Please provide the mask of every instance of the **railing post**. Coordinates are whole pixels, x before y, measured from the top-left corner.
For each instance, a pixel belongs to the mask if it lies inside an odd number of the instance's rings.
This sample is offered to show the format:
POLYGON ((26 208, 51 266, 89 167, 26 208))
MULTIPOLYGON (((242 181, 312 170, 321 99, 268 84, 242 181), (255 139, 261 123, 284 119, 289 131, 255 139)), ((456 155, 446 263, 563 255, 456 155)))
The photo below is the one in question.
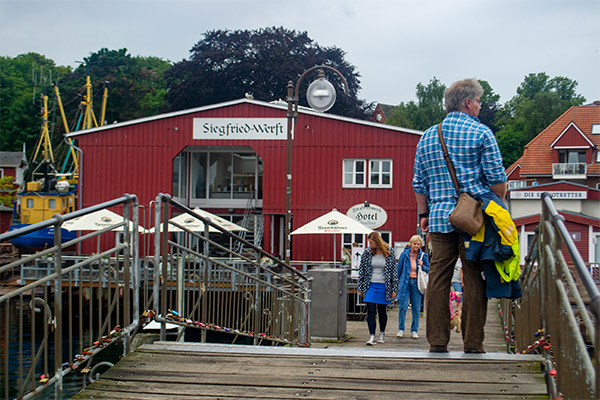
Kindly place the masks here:
MULTIPOLYGON (((167 291, 169 283, 168 280, 169 265, 168 242, 169 231, 168 222, 169 207, 167 202, 163 202, 162 213, 162 222, 163 230, 160 236, 161 240, 161 247, 162 273, 161 288, 160 313, 163 318, 166 318, 167 312, 167 291)), ((166 341, 166 324, 162 323, 161 328, 160 337, 162 341, 166 341)))
MULTIPOLYGON (((130 269, 131 265, 130 262, 131 239, 135 234, 130 231, 130 211, 129 207, 131 202, 129 201, 123 204, 123 217, 126 224, 123 228, 123 241, 126 246, 123 250, 123 311, 123 322, 124 326, 129 326, 133 323, 130 319, 130 269)), ((117 297, 119 289, 118 269, 119 263, 117 254, 116 264, 117 278, 116 283, 117 297)), ((123 350, 125 356, 128 352, 128 340, 125 340, 123 350)), ((125 337, 129 338, 129 333, 127 332, 125 337)), ((108 330, 112 329, 109 325, 108 330)))
POLYGON ((61 227, 63 219, 59 214, 53 217, 56 221, 54 225, 54 243, 57 248, 55 252, 54 263, 54 269, 56 274, 55 285, 54 312, 54 337, 55 343, 54 360, 55 358, 54 367, 56 380, 55 383, 55 398, 58 399, 62 398, 63 381, 62 376, 62 245, 62 234, 61 227))
MULTIPOLYGON (((182 316, 186 315, 186 311, 184 307, 185 286, 184 281, 184 261, 183 257, 179 257, 177 264, 177 310, 182 316)), ((178 341, 184 342, 185 327, 179 325, 178 330, 178 341)))
MULTIPOLYGON (((161 234, 160 229, 161 225, 160 223, 161 219, 162 199, 160 194, 156 197, 155 210, 155 215, 154 256, 153 291, 153 307, 158 314, 160 310, 159 293, 161 287, 160 282, 161 273, 160 264, 161 266, 160 259, 161 254, 160 252, 161 234)), ((163 329, 161 326, 161 341, 163 329)))

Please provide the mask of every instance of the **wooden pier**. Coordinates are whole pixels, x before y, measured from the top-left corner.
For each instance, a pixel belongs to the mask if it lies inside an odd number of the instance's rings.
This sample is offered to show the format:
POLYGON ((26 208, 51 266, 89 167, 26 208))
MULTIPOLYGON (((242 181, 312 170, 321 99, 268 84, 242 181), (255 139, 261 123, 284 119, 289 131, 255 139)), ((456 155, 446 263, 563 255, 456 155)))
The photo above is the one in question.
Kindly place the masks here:
MULTIPOLYGON (((157 342, 143 346, 123 359, 74 398, 81 399, 101 398, 122 399, 296 399, 548 399, 541 367, 541 358, 536 355, 506 354, 503 330, 499 323, 497 301, 490 301, 486 334, 486 354, 463 354, 461 335, 453 331, 448 354, 429 353, 425 337, 424 318, 419 327, 420 339, 397 338, 397 309, 390 310, 386 343, 373 346, 365 346, 368 334, 365 321, 348 321, 345 341, 315 341, 310 348, 229 345, 190 343, 157 342)), ((407 315, 407 328, 411 325, 407 315)))

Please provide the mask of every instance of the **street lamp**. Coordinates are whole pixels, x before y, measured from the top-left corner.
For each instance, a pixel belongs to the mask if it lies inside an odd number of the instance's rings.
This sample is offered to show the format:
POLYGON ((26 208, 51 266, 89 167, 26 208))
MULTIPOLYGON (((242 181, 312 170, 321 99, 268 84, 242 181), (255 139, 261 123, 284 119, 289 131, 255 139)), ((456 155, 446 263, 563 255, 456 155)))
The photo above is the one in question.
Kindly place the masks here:
POLYGON ((307 100, 311 108, 320 112, 324 112, 330 109, 334 105, 336 98, 336 93, 332 84, 325 79, 325 75, 322 69, 328 69, 338 74, 343 82, 346 95, 349 95, 348 86, 346 79, 338 70, 332 67, 324 65, 319 65, 308 69, 302 74, 294 86, 293 82, 289 81, 287 85, 287 95, 286 99, 288 107, 286 115, 287 119, 286 168, 286 202, 285 225, 285 263, 289 264, 291 255, 290 244, 291 220, 291 193, 292 171, 292 129, 294 122, 298 115, 298 105, 299 99, 298 94, 300 83, 307 74, 315 69, 319 69, 317 79, 310 84, 307 93, 307 100))

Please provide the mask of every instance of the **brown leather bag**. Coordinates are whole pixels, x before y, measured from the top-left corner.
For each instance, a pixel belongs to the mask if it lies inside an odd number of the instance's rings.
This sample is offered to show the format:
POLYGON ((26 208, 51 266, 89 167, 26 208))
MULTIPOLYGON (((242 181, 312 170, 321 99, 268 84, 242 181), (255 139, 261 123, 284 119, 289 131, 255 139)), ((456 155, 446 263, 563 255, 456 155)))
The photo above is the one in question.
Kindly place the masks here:
POLYGON ((455 171, 452 163, 443 137, 440 123, 438 126, 438 134, 446 162, 456 190, 459 195, 458 201, 456 206, 449 218, 450 223, 458 227, 468 234, 472 236, 476 235, 484 222, 483 213, 481 209, 481 203, 467 193, 461 193, 455 171))

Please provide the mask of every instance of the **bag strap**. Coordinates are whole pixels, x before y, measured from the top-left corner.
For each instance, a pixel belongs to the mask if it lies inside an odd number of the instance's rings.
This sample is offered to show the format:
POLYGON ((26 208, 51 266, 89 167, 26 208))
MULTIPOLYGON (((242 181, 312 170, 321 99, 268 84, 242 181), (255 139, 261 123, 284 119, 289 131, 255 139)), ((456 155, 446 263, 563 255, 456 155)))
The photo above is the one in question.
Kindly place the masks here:
POLYGON ((448 152, 447 147, 444 140, 442 132, 441 123, 438 126, 438 134, 441 145, 443 150, 443 154, 446 162, 455 188, 458 195, 460 195, 460 189, 454 168, 448 152))

